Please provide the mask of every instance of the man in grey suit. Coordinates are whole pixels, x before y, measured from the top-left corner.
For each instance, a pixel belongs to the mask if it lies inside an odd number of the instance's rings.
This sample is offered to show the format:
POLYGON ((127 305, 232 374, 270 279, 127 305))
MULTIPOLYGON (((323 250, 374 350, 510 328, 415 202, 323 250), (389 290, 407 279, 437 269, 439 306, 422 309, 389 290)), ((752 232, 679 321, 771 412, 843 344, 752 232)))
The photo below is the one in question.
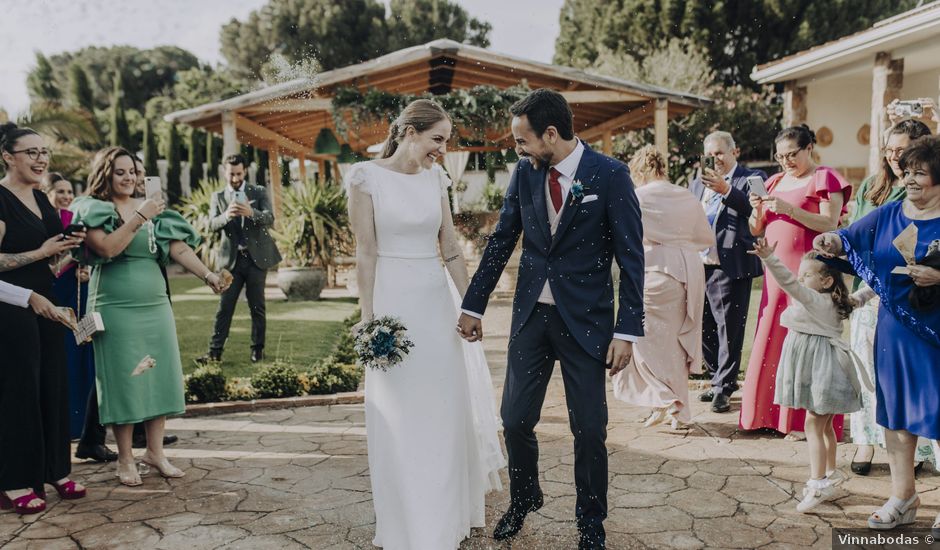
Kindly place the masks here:
POLYGON ((210 340, 208 353, 196 360, 202 363, 221 360, 224 345, 228 336, 235 307, 242 288, 245 287, 252 322, 251 339, 251 362, 261 361, 264 356, 266 321, 264 289, 267 270, 281 262, 281 257, 267 229, 274 224, 274 216, 267 191, 264 187, 245 184, 247 165, 243 156, 235 154, 227 157, 224 162, 226 187, 212 196, 210 211, 210 228, 214 231, 222 231, 221 239, 220 266, 229 270, 233 276, 233 283, 221 296, 219 307, 216 313, 214 331, 210 340))

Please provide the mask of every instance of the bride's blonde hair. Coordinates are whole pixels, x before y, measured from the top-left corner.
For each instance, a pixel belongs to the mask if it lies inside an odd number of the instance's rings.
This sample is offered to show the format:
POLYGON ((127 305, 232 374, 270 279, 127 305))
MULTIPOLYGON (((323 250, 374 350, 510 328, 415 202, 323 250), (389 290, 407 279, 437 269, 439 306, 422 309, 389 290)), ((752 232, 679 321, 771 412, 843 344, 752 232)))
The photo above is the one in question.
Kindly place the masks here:
POLYGON ((384 144, 381 158, 390 158, 396 150, 408 127, 413 127, 417 133, 421 133, 427 130, 442 120, 450 120, 449 116, 439 104, 429 99, 417 99, 406 106, 397 118, 390 124, 388 136, 384 144))
POLYGON ((631 173, 634 177, 641 176, 646 180, 661 179, 666 179, 666 162, 664 157, 653 145, 646 145, 635 152, 628 165, 631 173))

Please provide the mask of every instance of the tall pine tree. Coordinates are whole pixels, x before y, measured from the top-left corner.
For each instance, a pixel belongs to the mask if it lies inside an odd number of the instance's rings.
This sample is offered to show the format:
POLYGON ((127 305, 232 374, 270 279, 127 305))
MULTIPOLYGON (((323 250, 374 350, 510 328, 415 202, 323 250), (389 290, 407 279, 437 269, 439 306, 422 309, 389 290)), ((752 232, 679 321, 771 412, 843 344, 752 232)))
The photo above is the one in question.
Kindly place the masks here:
POLYGON ((27 86, 30 97, 33 101, 41 101, 55 103, 59 103, 62 98, 62 94, 55 82, 54 71, 49 59, 42 54, 37 52, 36 55, 36 68, 30 72, 27 78, 27 86))
POLYGON ((123 90, 121 73, 118 71, 115 75, 111 100, 110 132, 109 138, 110 145, 128 148, 132 148, 130 130, 127 121, 123 105, 123 90))
POLYGON ((158 176, 159 173, 157 160, 158 160, 156 141, 151 120, 146 117, 144 122, 143 143, 144 165, 145 172, 151 176, 158 176))
POLYGON ((80 64, 74 63, 69 66, 69 103, 72 108, 84 110, 89 113, 94 113, 94 98, 90 83, 87 74, 80 64))
POLYGON ((203 157, 204 147, 202 138, 203 132, 195 128, 191 128, 189 138, 189 157, 188 155, 190 189, 193 191, 200 187, 204 178, 203 157))
POLYGON ((169 130, 169 135, 166 147, 165 156, 168 162, 166 187, 168 196, 168 205, 173 206, 178 204, 182 197, 181 172, 180 140, 178 131, 175 125, 171 124, 169 130))

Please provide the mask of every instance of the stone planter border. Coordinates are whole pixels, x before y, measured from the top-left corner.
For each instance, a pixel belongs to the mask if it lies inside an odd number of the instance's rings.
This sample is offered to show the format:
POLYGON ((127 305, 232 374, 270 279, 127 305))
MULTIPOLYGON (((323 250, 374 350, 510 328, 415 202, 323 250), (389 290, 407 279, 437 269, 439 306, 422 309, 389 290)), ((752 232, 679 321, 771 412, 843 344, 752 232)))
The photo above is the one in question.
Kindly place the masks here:
POLYGON ((364 391, 346 392, 333 394, 279 398, 259 399, 240 401, 233 401, 210 403, 197 403, 187 404, 186 411, 182 417, 193 417, 245 412, 315 406, 322 406, 346 404, 360 404, 364 402, 364 391))

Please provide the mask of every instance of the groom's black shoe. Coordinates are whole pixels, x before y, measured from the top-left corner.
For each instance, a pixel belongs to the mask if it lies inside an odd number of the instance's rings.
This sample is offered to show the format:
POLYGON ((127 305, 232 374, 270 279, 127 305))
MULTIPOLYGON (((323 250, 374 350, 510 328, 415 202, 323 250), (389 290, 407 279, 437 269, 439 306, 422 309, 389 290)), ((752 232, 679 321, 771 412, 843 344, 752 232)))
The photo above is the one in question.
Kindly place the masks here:
POLYGON ((729 397, 721 393, 716 393, 712 402, 711 408, 712 412, 721 413, 728 412, 731 408, 730 404, 729 397))
POLYGON ((496 541, 501 541, 515 536, 522 528, 526 515, 539 509, 543 506, 544 502, 543 494, 541 492, 527 505, 523 505, 511 504, 507 511, 498 522, 494 530, 493 537, 496 541))
POLYGON ((713 390, 711 388, 699 395, 699 401, 703 402, 707 402, 709 403, 713 401, 715 395, 713 390))

